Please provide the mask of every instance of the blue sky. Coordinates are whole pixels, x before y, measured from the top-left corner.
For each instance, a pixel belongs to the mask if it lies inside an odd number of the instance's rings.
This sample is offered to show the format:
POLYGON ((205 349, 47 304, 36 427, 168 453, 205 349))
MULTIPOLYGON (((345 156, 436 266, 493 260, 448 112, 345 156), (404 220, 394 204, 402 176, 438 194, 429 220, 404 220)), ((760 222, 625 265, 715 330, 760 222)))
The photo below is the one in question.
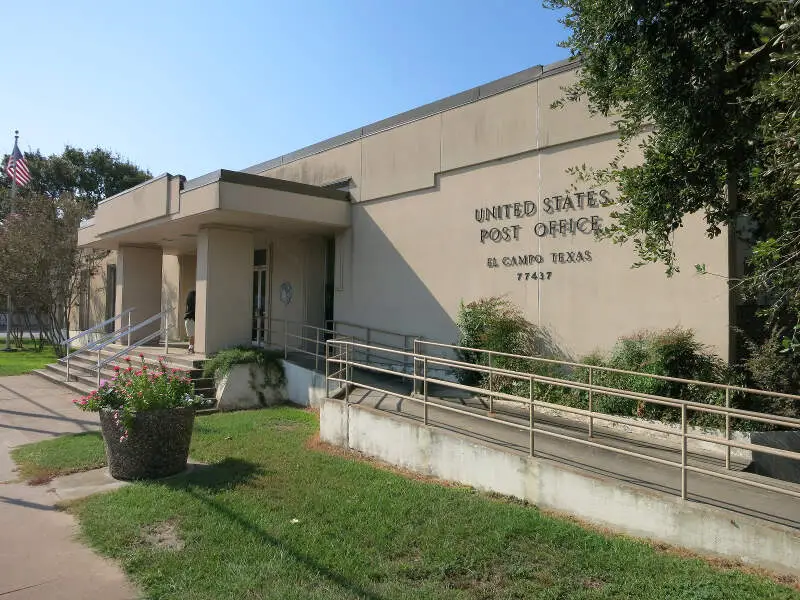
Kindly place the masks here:
POLYGON ((47 154, 61 151, 65 144, 86 148, 100 146, 115 151, 157 174, 167 171, 193 177, 218 168, 239 169, 531 66, 564 59, 569 52, 556 46, 566 35, 555 12, 542 8, 540 0, 356 0, 216 1, 141 0, 137 2, 29 0, 5 3, 2 13, 4 55, 0 107, 0 153, 10 153, 14 129, 21 129, 21 149, 40 149, 47 154))

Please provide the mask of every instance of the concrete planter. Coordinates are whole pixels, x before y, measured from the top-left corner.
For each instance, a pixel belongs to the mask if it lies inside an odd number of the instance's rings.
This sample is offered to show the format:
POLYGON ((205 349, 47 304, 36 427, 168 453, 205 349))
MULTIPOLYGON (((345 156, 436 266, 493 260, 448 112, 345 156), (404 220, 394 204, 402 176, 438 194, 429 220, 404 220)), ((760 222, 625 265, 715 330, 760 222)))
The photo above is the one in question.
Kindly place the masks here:
POLYGON ((288 400, 288 394, 285 385, 277 386, 268 381, 260 367, 254 364, 239 364, 232 367, 229 372, 218 381, 216 389, 217 410, 224 411, 263 408, 283 403, 288 400))
POLYGON ((100 421, 110 473, 113 478, 123 480, 156 479, 179 473, 186 469, 193 427, 195 413, 193 408, 180 407, 171 409, 162 409, 137 413, 128 437, 125 441, 120 441, 123 431, 122 426, 116 424, 113 417, 114 410, 106 409, 100 410, 100 421))

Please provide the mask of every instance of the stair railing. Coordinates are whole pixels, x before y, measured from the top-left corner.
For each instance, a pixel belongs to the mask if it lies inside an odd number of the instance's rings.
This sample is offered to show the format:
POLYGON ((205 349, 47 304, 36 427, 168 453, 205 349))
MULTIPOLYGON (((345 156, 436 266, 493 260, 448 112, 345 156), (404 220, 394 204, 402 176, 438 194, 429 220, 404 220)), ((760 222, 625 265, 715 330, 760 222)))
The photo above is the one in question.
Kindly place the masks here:
POLYGON ((140 346, 163 334, 165 351, 167 354, 169 346, 169 324, 168 315, 173 309, 170 307, 134 325, 130 324, 130 312, 134 309, 128 309, 116 317, 97 325, 72 339, 76 339, 111 322, 127 312, 129 319, 128 325, 116 332, 100 340, 90 343, 69 353, 58 361, 66 363, 66 380, 69 381, 69 361, 77 355, 87 353, 96 353, 96 361, 95 365, 98 388, 100 381, 101 368, 109 362, 128 352, 133 348, 140 346), (102 360, 102 351, 108 346, 122 339, 127 338, 125 348, 115 354, 110 359, 102 360), (159 329, 131 344, 131 334, 151 325, 160 319, 162 323, 159 329))
MULTIPOLYGON (((114 323, 118 320, 122 321, 127 316, 127 325, 122 326, 121 331, 131 331, 131 314, 136 309, 132 307, 125 310, 75 335, 63 342, 65 349, 65 355, 58 361, 66 364, 66 380, 69 380, 70 359, 76 355, 94 350, 98 345, 103 343, 107 338, 96 340, 89 339, 81 346, 73 349, 72 347, 76 341, 80 340, 93 333, 103 329, 108 325, 114 323)), ((128 344, 130 344, 130 334, 128 334, 128 344)))
POLYGON ((130 343, 124 348, 104 359, 101 359, 101 353, 98 349, 96 367, 97 383, 98 389, 100 385, 102 368, 134 349, 145 344, 150 341, 163 335, 165 355, 168 353, 169 345, 169 320, 168 316, 172 309, 168 308, 154 315, 131 328, 129 332, 133 332, 151 324, 157 320, 162 319, 162 323, 160 328, 131 344, 130 343))

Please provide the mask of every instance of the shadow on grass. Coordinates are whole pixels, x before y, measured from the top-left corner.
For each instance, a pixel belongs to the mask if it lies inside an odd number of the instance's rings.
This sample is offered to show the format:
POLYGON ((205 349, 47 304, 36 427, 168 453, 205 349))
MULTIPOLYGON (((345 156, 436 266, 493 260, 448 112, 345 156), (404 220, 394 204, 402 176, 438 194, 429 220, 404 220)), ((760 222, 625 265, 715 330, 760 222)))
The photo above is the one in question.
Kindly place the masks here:
POLYGON ((200 488, 212 492, 218 492, 231 489, 239 485, 246 484, 265 472, 257 464, 235 458, 227 458, 217 463, 211 464, 191 464, 188 470, 180 474, 158 481, 164 485, 172 489, 187 491, 187 488, 200 488))
POLYGON ((340 587, 357 597, 372 600, 383 600, 380 596, 376 595, 328 568, 310 556, 296 550, 227 506, 217 501, 211 496, 201 491, 217 492, 228 490, 251 481, 265 472, 260 466, 254 463, 234 458, 227 458, 218 463, 207 465, 196 465, 189 471, 184 474, 159 482, 172 490, 179 490, 190 495, 232 523, 251 533, 264 543, 271 546, 292 557, 313 572, 319 573, 340 587))

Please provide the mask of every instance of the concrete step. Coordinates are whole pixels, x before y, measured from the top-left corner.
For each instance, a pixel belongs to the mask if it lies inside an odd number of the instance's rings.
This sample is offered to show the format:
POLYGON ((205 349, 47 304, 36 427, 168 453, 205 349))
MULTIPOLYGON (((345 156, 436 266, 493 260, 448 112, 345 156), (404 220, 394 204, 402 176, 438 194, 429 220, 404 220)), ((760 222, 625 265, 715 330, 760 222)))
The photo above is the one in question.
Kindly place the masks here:
POLYGON ((95 389, 95 386, 88 386, 87 384, 77 381, 66 381, 63 377, 59 377, 57 373, 46 368, 32 371, 32 374, 73 391, 80 396, 86 395, 95 389))
MULTIPOLYGON (((88 355, 71 357, 69 368, 69 382, 67 382, 67 368, 64 362, 52 363, 41 370, 47 375, 49 380, 62 384, 70 383, 75 385, 66 387, 85 393, 96 389, 97 380, 96 359, 88 355)), ((205 398, 211 399, 215 398, 216 391, 213 379, 202 376, 202 369, 195 366, 199 362, 190 358, 179 356, 175 361, 172 356, 168 356, 164 362, 165 366, 169 369, 177 369, 188 372, 195 385, 195 393, 205 398)), ((101 368, 100 379, 111 380, 116 375, 115 367, 125 368, 130 365, 124 359, 126 355, 122 355, 101 368)), ((143 352, 145 365, 154 370, 159 368, 159 355, 152 348, 150 352, 143 352)), ((141 366, 141 358, 135 353, 130 364, 134 368, 141 366)), ((111 357, 116 353, 113 348, 107 351, 101 351, 101 357, 111 357)))
MULTIPOLYGON (((139 355, 142 354, 146 362, 152 362, 157 363, 160 357, 164 357, 166 364, 173 365, 177 368, 190 369, 202 369, 202 366, 205 361, 205 357, 201 355, 187 353, 182 349, 178 349, 171 347, 166 355, 163 347, 142 346, 140 347, 131 349, 128 353, 124 354, 120 357, 123 361, 125 356, 130 356, 133 360, 140 361, 139 355)), ((125 346, 114 344, 110 344, 100 353, 107 357, 124 350, 125 346)))

